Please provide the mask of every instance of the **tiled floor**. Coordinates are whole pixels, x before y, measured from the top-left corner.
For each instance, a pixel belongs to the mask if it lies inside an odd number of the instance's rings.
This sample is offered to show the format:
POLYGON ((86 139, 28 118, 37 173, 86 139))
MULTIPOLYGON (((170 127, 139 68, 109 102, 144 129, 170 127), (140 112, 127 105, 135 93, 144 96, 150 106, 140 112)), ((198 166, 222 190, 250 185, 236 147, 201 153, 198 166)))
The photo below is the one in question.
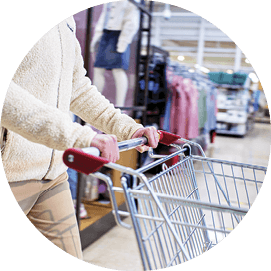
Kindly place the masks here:
MULTIPOLYGON (((106 234, 93 244, 87 248, 83 252, 85 262, 86 261, 96 265, 112 269, 121 270, 138 271, 142 270, 141 260, 139 254, 136 241, 133 230, 129 230, 116 226, 106 234)), ((124 221, 130 224, 130 219, 128 218, 124 221)))
MULTIPOLYGON (((115 227, 93 244, 84 250, 84 260, 93 264, 111 269, 134 271, 138 271, 142 270, 141 262, 135 237, 133 231, 119 227, 115 227)), ((243 138, 223 136, 217 136, 214 144, 212 144, 206 153, 207 156, 221 159, 263 166, 267 166, 269 157, 271 137, 271 126, 268 124, 263 124, 257 123, 252 131, 243 138)), ((129 223, 129 217, 125 221, 129 223)))

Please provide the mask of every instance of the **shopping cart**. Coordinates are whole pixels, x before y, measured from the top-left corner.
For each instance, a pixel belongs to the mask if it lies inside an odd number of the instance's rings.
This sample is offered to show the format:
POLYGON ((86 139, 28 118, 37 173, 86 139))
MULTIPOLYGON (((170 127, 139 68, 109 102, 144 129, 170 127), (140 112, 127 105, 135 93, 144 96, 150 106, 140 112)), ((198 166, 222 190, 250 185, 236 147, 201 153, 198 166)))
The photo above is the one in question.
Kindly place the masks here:
MULTIPOLYGON (((136 170, 110 162, 93 154, 93 148, 81 149, 68 149, 64 154, 63 159, 66 165, 80 172, 93 175, 107 183, 114 215, 118 225, 134 230, 144 270, 160 269, 179 264, 195 257, 210 249, 229 234, 241 221, 253 203, 262 185, 267 169, 264 167, 210 158, 206 157, 200 145, 160 130, 160 143, 176 148, 175 152, 169 155, 154 155, 151 148, 149 155, 156 159, 151 163, 136 170), (104 166, 119 171, 123 173, 121 180, 122 188, 113 187, 110 177, 99 172, 93 173, 104 166), (128 212, 119 211, 114 193, 124 192, 128 212), (178 155, 178 162, 171 166, 167 166, 166 162, 178 155), (121 218, 130 216, 133 227, 123 222, 121 218), (156 167, 160 169, 159 173, 154 175, 148 174, 149 170, 156 167), (191 155, 191 146, 198 148, 200 155, 191 155)), ((146 143, 146 137, 119 143, 120 152, 146 143)))

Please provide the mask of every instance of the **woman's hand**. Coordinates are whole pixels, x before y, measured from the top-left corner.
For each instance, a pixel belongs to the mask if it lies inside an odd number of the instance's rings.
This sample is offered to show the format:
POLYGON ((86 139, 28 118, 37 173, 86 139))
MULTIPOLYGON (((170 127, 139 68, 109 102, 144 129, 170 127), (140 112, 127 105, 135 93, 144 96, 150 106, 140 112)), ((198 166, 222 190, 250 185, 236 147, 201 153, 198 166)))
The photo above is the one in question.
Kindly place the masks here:
MULTIPOLYGON (((114 135, 97 134, 93 139, 90 145, 99 149, 101 153, 101 157, 108 159, 110 162, 114 162, 115 163, 118 159, 119 161, 119 150, 118 146, 117 137, 114 135)), ((137 138, 144 136, 148 139, 148 146, 146 145, 140 146, 135 148, 141 153, 146 151, 150 148, 148 147, 156 148, 159 142, 159 136, 157 131, 155 127, 148 127, 146 128, 141 128, 139 129, 133 134, 132 139, 137 138)))
POLYGON ((97 134, 93 139, 90 145, 99 149, 101 153, 101 157, 108 159, 110 162, 114 162, 115 163, 118 159, 119 161, 119 150, 117 141, 117 137, 115 135, 111 135, 97 134))
POLYGON ((159 135, 156 128, 152 126, 151 127, 143 128, 138 129, 134 134, 133 133, 132 139, 137 138, 144 136, 148 139, 148 146, 146 145, 136 147, 137 150, 142 153, 148 150, 150 148, 148 147, 156 148, 159 142, 159 135))

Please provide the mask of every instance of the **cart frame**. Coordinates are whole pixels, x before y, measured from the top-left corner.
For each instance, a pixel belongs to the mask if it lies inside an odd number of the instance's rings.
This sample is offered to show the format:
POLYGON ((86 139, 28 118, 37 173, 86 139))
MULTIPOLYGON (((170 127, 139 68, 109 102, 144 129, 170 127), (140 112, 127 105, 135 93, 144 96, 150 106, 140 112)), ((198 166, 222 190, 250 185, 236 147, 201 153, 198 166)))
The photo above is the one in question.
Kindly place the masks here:
MULTIPOLYGON (((136 170, 113 163, 107 163, 102 166, 124 173, 121 179, 122 188, 114 187, 110 177, 99 172, 89 174, 107 183, 114 216, 117 224, 128 229, 134 228, 135 234, 144 270, 151 270, 164 268, 187 261, 210 249, 230 233, 240 222, 250 208, 261 187, 267 168, 263 167, 217 159, 207 158, 204 152, 199 144, 183 139, 179 139, 168 145, 176 147, 176 152, 169 155, 154 155, 151 148, 149 152, 150 157, 159 159, 147 165, 136 170), (128 212, 118 210, 115 193, 124 193, 128 212), (161 172, 148 178, 146 172, 156 166, 162 166, 161 172), (168 168, 165 163, 177 155, 180 161, 168 168), (191 146, 197 147, 201 156, 191 155, 191 146), (123 222, 121 217, 131 217, 132 226, 123 222), (128 186, 128 176, 132 177, 132 184, 128 186)), ((136 147, 141 144, 140 140, 121 142, 121 151, 136 147)), ((71 154, 67 152, 66 156, 72 161, 71 154)))

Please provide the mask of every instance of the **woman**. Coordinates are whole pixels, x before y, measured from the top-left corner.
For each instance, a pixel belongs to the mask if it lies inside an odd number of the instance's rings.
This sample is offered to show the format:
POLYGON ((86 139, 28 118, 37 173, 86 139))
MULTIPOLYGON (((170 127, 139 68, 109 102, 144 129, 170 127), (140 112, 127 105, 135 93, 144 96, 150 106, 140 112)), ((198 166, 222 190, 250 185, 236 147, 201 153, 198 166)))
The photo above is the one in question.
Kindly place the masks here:
MULTIPOLYGON (((39 40, 23 60, 16 72, 10 85, 4 102, 1 121, 2 131, 2 160, 7 179, 14 195, 20 206, 29 219, 42 234, 63 250, 81 259, 82 255, 80 240, 72 199, 67 180, 67 169, 62 161, 63 151, 71 147, 80 148, 91 146, 99 148, 102 156, 114 163, 120 157, 116 140, 120 141, 145 135, 149 138, 149 144, 152 148, 157 146, 158 140, 155 128, 145 128, 126 115, 122 114, 92 85, 90 79, 85 76, 86 72, 83 66, 80 46, 75 35, 75 23, 72 17, 57 25, 39 40), (82 126, 72 121, 69 115, 70 111, 106 134, 102 135, 96 133, 89 126, 82 126)), ((143 146, 139 150, 144 151, 149 147, 143 146)))

